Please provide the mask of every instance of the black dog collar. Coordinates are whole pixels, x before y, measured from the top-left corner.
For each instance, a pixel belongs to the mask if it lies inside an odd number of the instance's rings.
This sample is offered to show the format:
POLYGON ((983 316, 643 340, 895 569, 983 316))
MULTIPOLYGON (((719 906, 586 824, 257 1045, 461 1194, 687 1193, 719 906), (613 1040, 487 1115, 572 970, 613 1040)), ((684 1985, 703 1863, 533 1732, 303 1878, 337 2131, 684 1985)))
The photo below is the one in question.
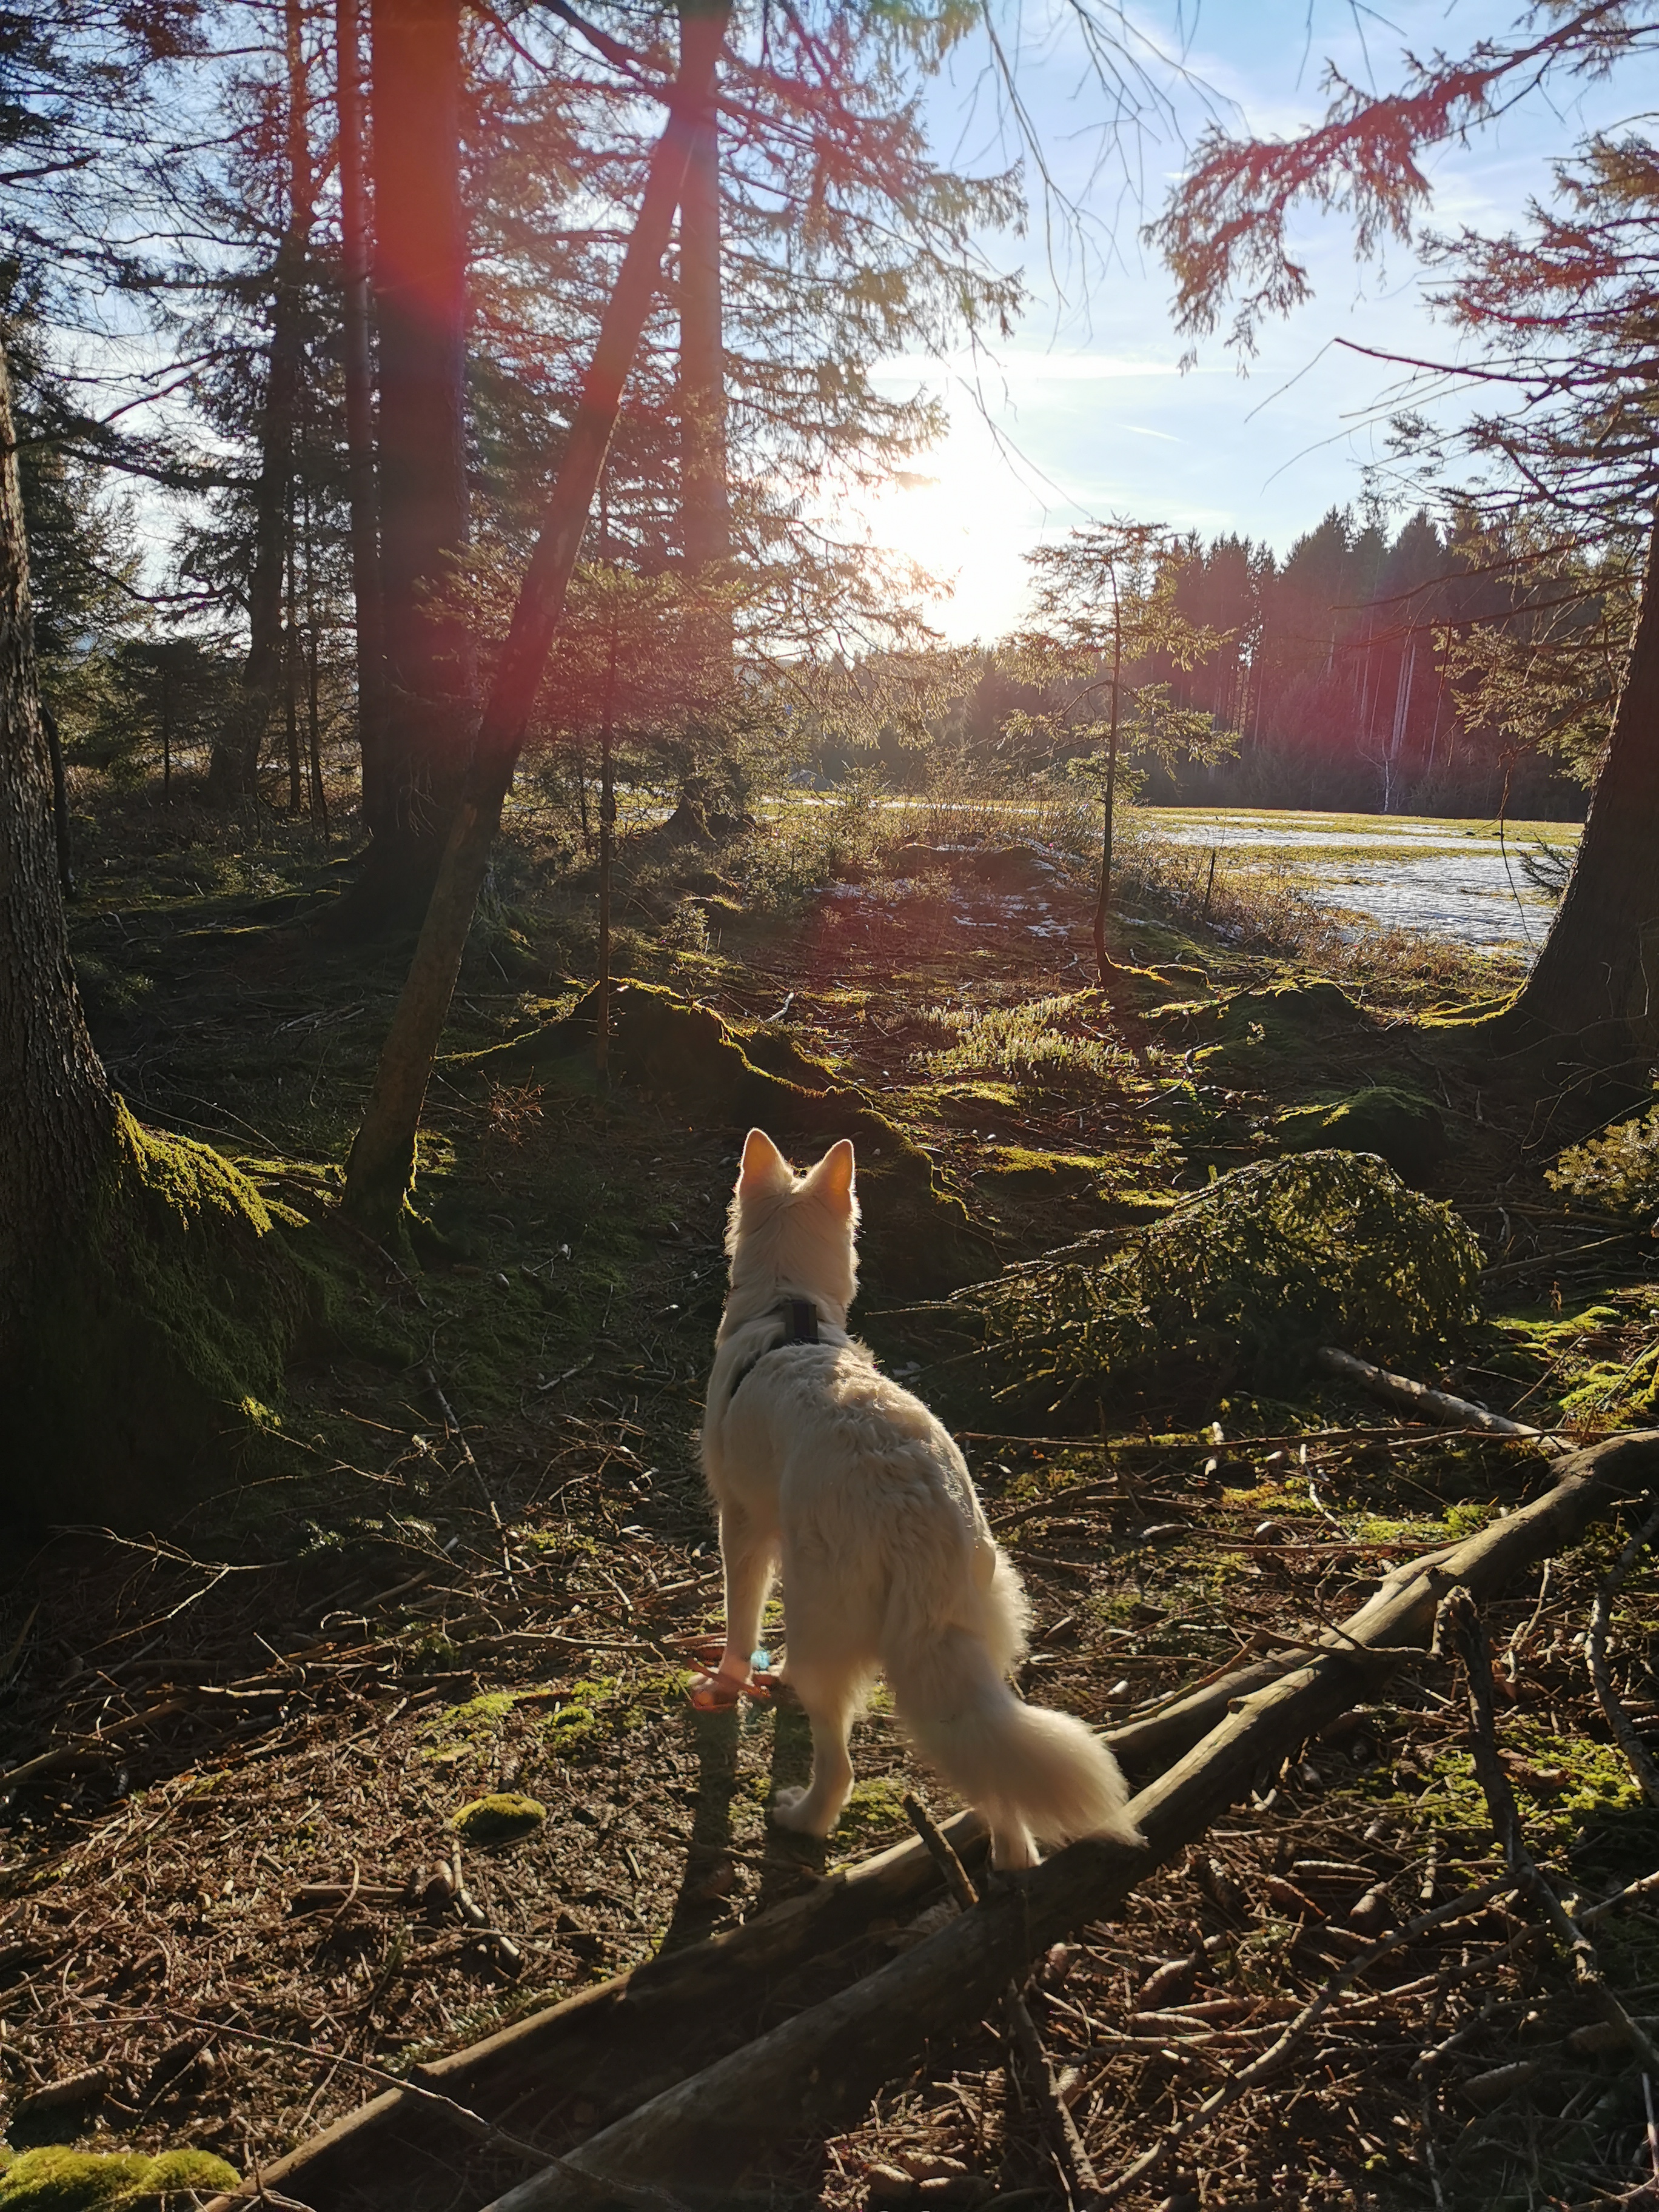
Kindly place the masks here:
POLYGON ((728 1390, 728 1405, 739 1387, 761 1360, 777 1350, 794 1346, 816 1345, 821 1341, 818 1313, 812 1301, 796 1297, 782 1303, 776 1310, 786 1332, 781 1337, 751 1355, 738 1369, 728 1390))

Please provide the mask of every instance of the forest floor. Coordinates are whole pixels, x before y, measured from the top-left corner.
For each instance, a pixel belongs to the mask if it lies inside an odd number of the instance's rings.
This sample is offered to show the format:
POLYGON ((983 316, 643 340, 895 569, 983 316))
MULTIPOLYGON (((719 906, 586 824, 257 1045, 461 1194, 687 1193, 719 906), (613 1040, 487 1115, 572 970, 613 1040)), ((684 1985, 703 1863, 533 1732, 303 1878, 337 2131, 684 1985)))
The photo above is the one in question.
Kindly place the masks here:
MULTIPOLYGON (((338 1247, 343 1299, 295 1366, 279 1431, 162 1536, 60 1528, 15 1558, 0 1589, 0 2054, 12 2148, 203 2145, 249 2175, 410 2067, 639 1960, 731 1925, 906 1833, 905 1789, 946 1810, 879 1695, 856 1735, 854 1798, 826 1847, 769 1826, 769 1793, 806 1773, 805 1726, 787 1705, 703 1715, 687 1701, 687 1653, 721 1626, 717 1540, 696 1463, 701 1392, 723 1289, 722 1225, 743 1130, 677 1097, 562 1060, 477 1056, 566 1017, 591 973, 592 873, 562 812, 520 805, 465 970, 422 1145, 422 1260, 353 1243, 330 1205, 407 946, 334 948, 311 925, 341 874, 297 828, 236 826, 146 793, 82 801, 75 955, 111 1075, 140 1118, 210 1139, 338 1247), (459 1845, 455 1814, 492 1792, 526 1793, 546 1815, 514 1841, 459 1845)), ((1491 997, 1493 969, 1436 953, 1349 964, 1342 1001, 1305 994, 1198 1059, 1188 1006, 1306 978, 1229 912, 1224 940, 1158 900, 1143 855, 1114 939, 1132 975, 1109 999, 1091 987, 1085 892, 1041 854, 979 850, 947 820, 917 817, 801 850, 787 823, 708 849, 650 829, 623 842, 621 967, 819 1060, 922 1146, 963 1226, 947 1243, 884 1231, 873 1176, 858 1327, 954 1428, 1036 1607, 1025 1693, 1106 1726, 1215 1669, 1260 1632, 1291 1637, 1347 1613, 1384 1569, 1547 1487, 1548 1462, 1524 1444, 1417 1431, 1306 1370, 1264 1380, 1194 1364, 1128 1378, 1060 1412, 986 1361, 939 1349, 939 1294, 1095 1229, 1131 1231, 1226 1170, 1272 1155, 1285 1111, 1386 1082, 1431 1098, 1449 1141, 1419 1180, 1474 1224, 1490 1255, 1485 1320, 1420 1379, 1587 1434, 1653 1419, 1659 1288, 1650 1247, 1550 1191, 1543 1168, 1605 1113, 1571 1090, 1543 1105, 1410 1023, 1491 997)), ((1425 1657, 1361 1717, 1308 1752, 1042 1970, 1031 2004, 1102 2180, 1256 2054, 1357 1948, 1350 1910, 1376 1889, 1401 1917, 1499 1869, 1450 1669, 1425 1657)), ((1408 1945, 1322 2020, 1285 2069, 1120 2201, 1149 2208, 1602 2205, 1649 2172, 1639 2075, 1565 2043, 1594 2008, 1518 1910, 1498 1905, 1408 1945)), ((1659 1833, 1596 1708, 1581 1648, 1590 1599, 1624 1533, 1603 1528, 1487 1613, 1508 1699, 1500 1723, 1534 1850, 1587 1898, 1659 1865, 1659 1833)), ((1065 2202, 993 2020, 961 2031, 840 2139, 799 2143, 745 2185, 755 2206, 1065 2202)), ((1615 1613, 1620 1676, 1638 1726, 1656 1728, 1652 1568, 1641 1566, 1615 1613)), ((1604 1923, 1601 1965, 1637 2013, 1659 2013, 1659 1926, 1633 1912, 1604 1923)), ((556 2153, 596 2118, 554 2087, 512 2124, 556 2153)), ((454 2172, 407 2212, 482 2203, 478 2176, 454 2172)))

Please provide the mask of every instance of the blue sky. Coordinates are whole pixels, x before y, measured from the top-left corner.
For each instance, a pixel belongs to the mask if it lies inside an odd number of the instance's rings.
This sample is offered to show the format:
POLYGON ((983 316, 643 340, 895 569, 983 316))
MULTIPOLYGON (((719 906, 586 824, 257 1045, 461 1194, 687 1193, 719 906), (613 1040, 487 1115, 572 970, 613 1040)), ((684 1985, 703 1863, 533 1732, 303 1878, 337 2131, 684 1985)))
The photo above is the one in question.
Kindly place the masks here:
MULTIPOLYGON (((1170 324, 1169 276, 1136 237, 1142 215, 1156 212, 1208 112, 1261 133, 1288 134, 1320 116, 1325 62, 1381 90, 1397 82, 1401 50, 1461 52, 1481 35, 1503 36, 1518 11, 1482 0, 1412 0, 1371 10, 1332 0, 1204 0, 1200 9, 1152 0, 1133 17, 1165 52, 1183 51, 1192 85, 1170 79, 1175 118, 1153 122, 1115 158, 1102 140, 1104 94, 1089 76, 1072 11, 1061 0, 1035 0, 1020 12, 1019 83, 1059 183, 1086 211, 1085 245, 1063 225, 1046 234, 1039 207, 1029 238, 986 241, 1003 265, 1024 264, 1032 307, 1016 337, 979 362, 892 361, 882 371, 890 388, 935 390, 950 405, 951 434, 916 470, 930 481, 893 489, 870 513, 873 534, 955 583, 932 617, 953 639, 997 635, 1019 618, 1027 548, 1084 520, 1117 511, 1209 534, 1233 529, 1283 550, 1329 507, 1358 498, 1365 464, 1383 459, 1384 401, 1396 374, 1336 342, 1446 359, 1452 339, 1429 315, 1413 257, 1396 246, 1382 265, 1357 266, 1347 224, 1309 215, 1296 228, 1316 296, 1287 323, 1269 326, 1245 377, 1218 338, 1201 343, 1195 368, 1177 373, 1185 345, 1170 324)), ((1659 70, 1640 62, 1599 85, 1560 84, 1469 143, 1431 154, 1435 225, 1500 230, 1522 220, 1527 198, 1547 191, 1550 167, 1590 128, 1651 127, 1659 70)), ((935 141, 944 156, 988 166, 995 143, 995 109, 975 54, 964 54, 933 97, 935 141)))

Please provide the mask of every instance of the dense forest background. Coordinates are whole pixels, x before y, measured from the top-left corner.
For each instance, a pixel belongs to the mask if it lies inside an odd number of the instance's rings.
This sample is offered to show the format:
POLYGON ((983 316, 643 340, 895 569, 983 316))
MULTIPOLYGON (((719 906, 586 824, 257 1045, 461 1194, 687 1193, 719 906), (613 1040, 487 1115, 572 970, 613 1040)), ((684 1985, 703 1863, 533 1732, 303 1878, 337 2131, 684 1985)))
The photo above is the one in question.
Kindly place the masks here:
MULTIPOLYGON (((5 53, 10 217, 0 260, 0 327, 15 383, 42 684, 71 766, 125 780, 375 826, 357 793, 363 708, 373 721, 380 642, 358 618, 386 591, 394 687, 453 708, 483 695, 545 490, 557 468, 651 135, 636 95, 641 56, 548 18, 426 10, 453 45, 445 105, 410 121, 427 176, 411 182, 374 138, 371 52, 400 13, 286 4, 17 17, 5 53), (398 421, 352 427, 354 359, 365 410, 392 365, 400 254, 457 358, 453 465, 399 471, 398 421), (374 436, 389 499, 423 514, 409 579, 374 577, 374 436), (398 668, 399 591, 420 633, 414 671, 398 668), (447 241, 431 183, 448 166, 454 198, 447 241), (408 240, 374 218, 419 197, 408 240)), ((1021 288, 988 252, 1021 204, 1018 169, 965 177, 936 166, 918 120, 917 88, 939 56, 927 21, 876 15, 776 44, 741 76, 753 125, 725 129, 714 197, 720 514, 682 500, 694 272, 672 273, 649 323, 609 458, 565 632, 528 736, 577 760, 607 719, 698 799, 742 805, 767 781, 872 771, 899 788, 963 765, 1024 773, 1065 765, 1054 693, 1003 641, 947 651, 930 628, 930 580, 862 540, 857 495, 926 450, 941 420, 927 399, 894 400, 872 377, 883 356, 1011 328, 1021 288), (814 74, 833 48, 834 96, 814 74)), ((1182 660, 1145 655, 1127 679, 1207 724, 1210 742, 1144 754, 1150 800, 1564 817, 1583 811, 1635 613, 1634 547, 1618 523, 1563 532, 1454 490, 1413 508, 1370 491, 1354 509, 1332 510, 1282 556, 1246 538, 1161 536, 1153 582, 1206 642, 1182 660)))

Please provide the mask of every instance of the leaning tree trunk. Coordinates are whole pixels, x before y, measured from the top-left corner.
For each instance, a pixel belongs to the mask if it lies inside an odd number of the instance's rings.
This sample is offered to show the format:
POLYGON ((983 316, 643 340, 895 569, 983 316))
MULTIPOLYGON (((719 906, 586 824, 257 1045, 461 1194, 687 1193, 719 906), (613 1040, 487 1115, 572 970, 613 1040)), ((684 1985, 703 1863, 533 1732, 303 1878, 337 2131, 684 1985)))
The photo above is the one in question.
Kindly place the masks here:
POLYGON ((667 125, 653 156, 641 210, 605 316, 562 465, 520 592, 475 744, 463 799, 442 860, 411 966, 380 1056, 366 1112, 349 1158, 344 1205, 370 1231, 382 1235, 396 1224, 412 1176, 420 1110, 489 857, 555 635, 620 407, 622 393, 654 299, 694 133, 708 106, 730 10, 729 0, 681 0, 682 53, 667 125))
POLYGON ((465 224, 460 184, 460 0, 371 0, 372 145, 375 226, 374 294, 379 334, 380 571, 385 661, 384 729, 369 784, 374 835, 363 873, 340 909, 340 926, 359 929, 418 915, 430 894, 465 782, 474 670, 469 624, 449 601, 470 531, 465 444, 465 224))
MULTIPOLYGON (((680 197, 678 288, 680 339, 677 397, 680 419, 681 532, 691 626, 685 642, 694 659, 693 693, 712 706, 731 684, 734 629, 723 588, 731 551, 723 327, 718 108, 712 106, 693 140, 680 197)), ((706 808, 708 785, 699 763, 705 749, 694 726, 686 769, 669 831, 709 842, 706 808)))
POLYGON ((370 332, 369 243, 365 184, 358 0, 337 0, 337 117, 341 205, 343 362, 351 563, 356 619, 359 732, 362 762, 362 819, 372 836, 390 825, 385 746, 385 676, 370 332))
POLYGON ((1659 1037, 1659 526, 1650 545, 1626 674, 1618 699, 1607 758, 1597 780, 1572 875, 1539 959, 1511 1011, 1510 1020, 1579 1040, 1596 1058, 1650 1054, 1659 1037))
POLYGON ((713 111, 696 131, 681 194, 678 288, 680 315, 679 402, 681 418, 682 537, 686 568, 693 578, 718 574, 731 555, 724 365, 718 118, 713 111))
POLYGON ((275 264, 272 331, 260 436, 260 472, 255 489, 253 563, 249 582, 249 646, 236 702, 213 744, 205 791, 210 803, 225 805, 252 793, 268 725, 286 664, 283 594, 303 349, 304 287, 314 211, 315 185, 309 155, 307 87, 299 0, 285 0, 285 36, 288 78, 287 183, 289 214, 275 264))
POLYGON ((0 349, 0 1078, 6 1103, 0 1115, 0 1374, 15 1358, 40 1265, 84 1206, 111 1154, 116 1109, 86 1027, 70 959, 53 825, 52 772, 36 678, 24 526, 6 368, 0 349))

